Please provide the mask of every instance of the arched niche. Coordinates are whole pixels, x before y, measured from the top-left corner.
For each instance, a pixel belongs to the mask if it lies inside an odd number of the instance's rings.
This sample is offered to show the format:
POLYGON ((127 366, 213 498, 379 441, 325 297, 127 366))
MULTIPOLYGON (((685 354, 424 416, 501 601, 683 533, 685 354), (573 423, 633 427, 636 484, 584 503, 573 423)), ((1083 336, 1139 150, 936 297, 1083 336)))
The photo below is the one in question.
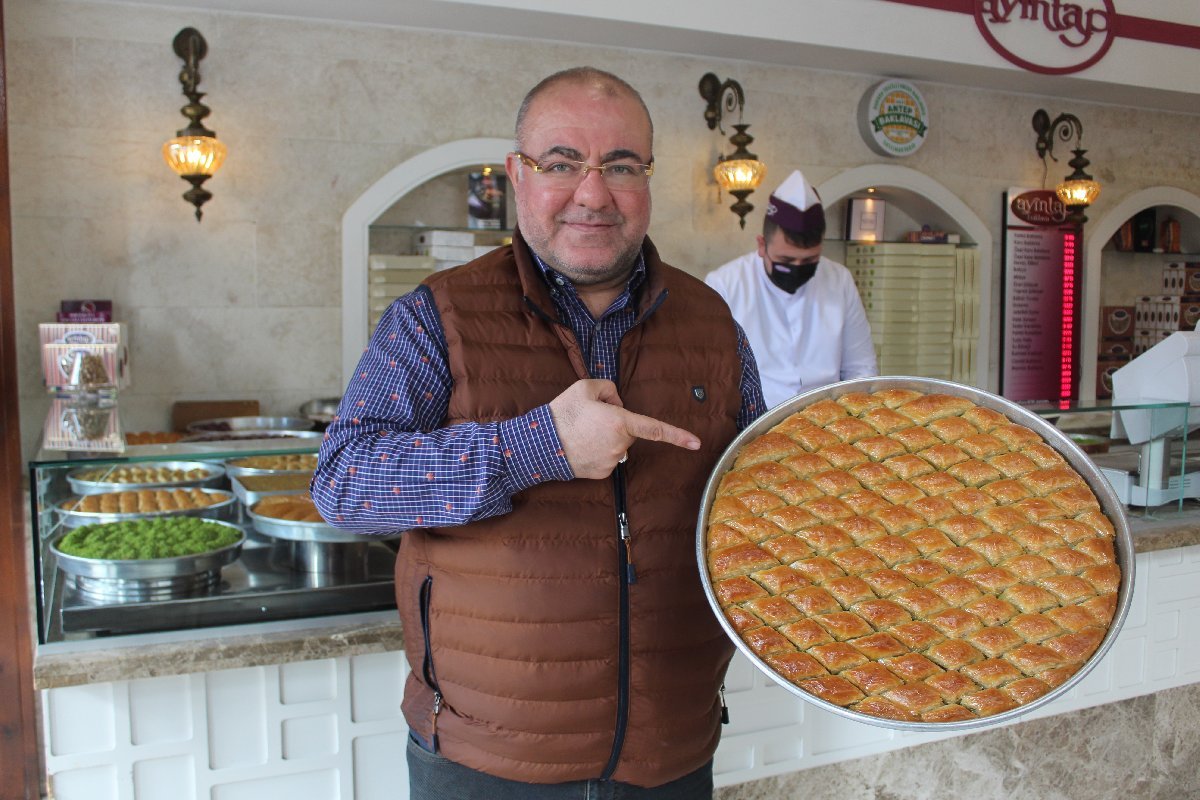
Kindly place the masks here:
MULTIPOLYGON (((1095 401, 1096 367, 1100 324, 1101 286, 1104 247, 1125 222, 1144 209, 1165 206, 1179 208, 1196 217, 1196 222, 1200 224, 1200 196, 1176 187, 1156 186, 1131 193, 1102 215, 1086 222, 1084 239, 1084 288, 1081 333, 1083 339, 1081 345, 1080 402, 1095 401)), ((1157 287, 1146 287, 1145 295, 1163 294, 1157 287)), ((1183 249, 1195 251, 1191 246, 1183 249)))
POLYGON ((974 243, 978 249, 979 320, 977 358, 975 385, 981 388, 995 390, 990 381, 992 302, 992 269, 993 237, 987 226, 965 203, 941 184, 924 174, 909 168, 886 164, 872 164, 849 169, 823 182, 817 188, 824 205, 829 208, 852 195, 861 193, 870 187, 887 187, 912 196, 920 203, 926 203, 944 214, 949 223, 960 229, 964 244, 974 243))
POLYGON ((428 181, 445 173, 481 164, 501 164, 512 147, 512 139, 492 138, 472 138, 447 143, 423 152, 396 166, 365 191, 342 216, 342 359, 343 385, 347 385, 369 338, 367 289, 368 281, 369 230, 372 223, 383 214, 398 200, 428 181))

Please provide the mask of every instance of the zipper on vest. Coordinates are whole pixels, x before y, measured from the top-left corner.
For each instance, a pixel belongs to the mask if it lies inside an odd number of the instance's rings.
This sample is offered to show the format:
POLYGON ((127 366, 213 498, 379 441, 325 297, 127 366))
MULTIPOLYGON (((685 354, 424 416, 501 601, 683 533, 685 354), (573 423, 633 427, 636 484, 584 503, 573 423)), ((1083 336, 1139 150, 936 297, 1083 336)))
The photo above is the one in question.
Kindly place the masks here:
POLYGON ((631 531, 629 523, 626 497, 625 472, 625 464, 617 464, 614 471, 614 489, 618 535, 623 546, 622 558, 627 582, 632 585, 637 583, 636 570, 633 561, 631 531))
POLYGON ((433 577, 427 575, 421 586, 419 594, 419 603, 422 632, 424 640, 424 656, 422 669, 425 682, 433 691, 433 704, 431 714, 431 727, 430 742, 433 752, 438 752, 439 748, 437 732, 437 723, 443 702, 443 697, 438 684, 432 656, 430 614, 432 585, 433 577))
POLYGON ((610 779, 616 768, 621 754, 628 719, 630 656, 629 585, 636 582, 636 574, 631 563, 629 550, 630 534, 626 504, 624 464, 617 464, 613 476, 619 543, 619 637, 618 690, 614 740, 609 760, 601 776, 602 781, 610 779))
POLYGON ((719 689, 719 695, 721 710, 721 723, 725 725, 729 724, 730 720, 729 712, 725 697, 725 685, 723 681, 719 689))

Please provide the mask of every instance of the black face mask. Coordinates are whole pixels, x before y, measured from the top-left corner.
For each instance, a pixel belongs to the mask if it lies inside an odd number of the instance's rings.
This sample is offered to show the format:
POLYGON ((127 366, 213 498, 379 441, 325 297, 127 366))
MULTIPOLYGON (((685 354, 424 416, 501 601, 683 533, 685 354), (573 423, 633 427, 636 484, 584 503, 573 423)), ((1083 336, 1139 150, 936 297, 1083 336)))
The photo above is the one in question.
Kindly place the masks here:
POLYGON ((768 276, 772 283, 789 294, 793 294, 814 276, 819 263, 797 264, 787 264, 772 262, 768 276))

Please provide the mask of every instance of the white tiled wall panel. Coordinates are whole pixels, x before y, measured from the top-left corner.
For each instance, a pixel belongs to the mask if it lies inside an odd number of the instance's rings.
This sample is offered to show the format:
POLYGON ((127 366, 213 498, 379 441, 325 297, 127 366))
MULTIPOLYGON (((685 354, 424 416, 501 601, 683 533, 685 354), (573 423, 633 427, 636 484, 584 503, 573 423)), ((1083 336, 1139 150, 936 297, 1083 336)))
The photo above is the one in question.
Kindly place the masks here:
MULTIPOLYGON (((349 658, 48 690, 42 705, 47 734, 46 762, 57 800, 352 800, 404 800, 408 793, 404 752, 406 728, 398 708, 407 665, 399 652, 349 658)), ((1105 658, 1069 693, 1029 715, 1048 716, 1200 681, 1200 545, 1138 556, 1133 601, 1122 632, 1105 658)), ((725 687, 731 718, 716 757, 717 784, 722 786, 888 751, 955 735, 900 732, 853 721, 805 703, 757 671, 740 655, 731 667, 725 687)))

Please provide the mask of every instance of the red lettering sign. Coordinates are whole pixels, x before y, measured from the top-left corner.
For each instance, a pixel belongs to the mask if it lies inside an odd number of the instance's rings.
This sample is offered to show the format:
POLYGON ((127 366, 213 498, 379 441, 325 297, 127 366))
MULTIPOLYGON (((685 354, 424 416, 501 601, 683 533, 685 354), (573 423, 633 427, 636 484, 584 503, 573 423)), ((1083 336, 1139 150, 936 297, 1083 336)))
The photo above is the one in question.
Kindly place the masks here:
POLYGON ((1030 71, 1045 74, 1067 74, 1081 71, 1098 62, 1110 48, 1114 38, 1116 13, 1111 0, 1081 0, 1074 2, 1059 0, 974 0, 974 17, 981 34, 996 52, 1012 63, 1030 71))
POLYGON ((1015 196, 1010 202, 1010 209, 1017 218, 1031 225, 1043 227, 1057 227, 1065 224, 1069 211, 1053 190, 1032 190, 1015 196))

